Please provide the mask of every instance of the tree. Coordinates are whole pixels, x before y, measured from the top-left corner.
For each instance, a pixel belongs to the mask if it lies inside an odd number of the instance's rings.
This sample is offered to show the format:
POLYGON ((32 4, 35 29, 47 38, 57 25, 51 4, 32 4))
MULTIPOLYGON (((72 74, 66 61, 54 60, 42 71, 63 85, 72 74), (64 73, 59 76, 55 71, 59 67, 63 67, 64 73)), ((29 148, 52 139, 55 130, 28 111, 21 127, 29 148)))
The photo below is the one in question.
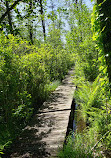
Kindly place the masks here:
POLYGON ((29 17, 28 20, 28 26, 29 32, 30 44, 33 44, 34 43, 33 38, 33 21, 32 17, 30 21, 30 16, 32 16, 33 10, 33 5, 32 0, 30 0, 29 3, 28 16, 29 17))
POLYGON ((44 41, 46 40, 46 34, 45 23, 44 16, 43 7, 42 0, 39 0, 40 9, 41 19, 42 23, 42 27, 43 31, 44 41))
MULTIPOLYGON (((12 19, 10 11, 8 12, 8 16, 9 28, 11 34, 14 34, 13 30, 12 19)), ((6 9, 9 10, 9 2, 6 0, 6 9)))
POLYGON ((101 46, 106 60, 107 68, 108 75, 110 84, 110 90, 111 88, 111 17, 110 19, 111 15, 111 1, 109 0, 97 0, 97 3, 98 7, 97 5, 98 10, 97 8, 98 14, 98 18, 100 26, 100 33, 101 31, 100 40, 101 46))
POLYGON ((1 23, 10 11, 22 0, 18 0, 14 2, 6 11, 0 18, 0 23, 1 23))

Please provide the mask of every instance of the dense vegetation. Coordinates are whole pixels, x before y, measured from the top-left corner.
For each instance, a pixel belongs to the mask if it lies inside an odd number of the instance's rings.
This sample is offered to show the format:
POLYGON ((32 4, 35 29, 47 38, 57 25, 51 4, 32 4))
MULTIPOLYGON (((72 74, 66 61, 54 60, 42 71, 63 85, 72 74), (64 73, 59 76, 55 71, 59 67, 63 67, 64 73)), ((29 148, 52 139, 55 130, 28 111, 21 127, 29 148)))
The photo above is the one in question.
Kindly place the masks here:
MULTIPOLYGON (((33 112, 38 110, 42 104, 44 100, 48 97, 49 93, 55 89, 59 83, 64 77, 68 70, 74 63, 73 53, 69 52, 64 46, 63 42, 61 39, 61 33, 60 29, 56 26, 56 22, 51 24, 48 31, 47 40, 43 41, 39 40, 35 37, 30 36, 32 30, 26 30, 25 26, 22 26, 23 31, 21 31, 21 27, 15 29, 15 24, 20 23, 20 19, 15 23, 12 19, 14 15, 18 16, 14 18, 20 17, 20 14, 24 14, 22 13, 15 14, 17 8, 14 8, 13 12, 9 12, 11 19, 6 17, 5 21, 1 22, 0 48, 0 151, 4 150, 12 141, 18 135, 19 135, 23 127, 25 127, 27 123, 30 119, 33 114, 33 112), (21 34, 22 32, 22 38, 20 34, 21 34)), ((27 15, 30 13, 30 8, 31 2, 26 1, 23 6, 28 5, 25 13, 28 17, 26 18, 30 21, 32 17, 27 15)), ((4 1, 4 4, 10 3, 10 7, 12 1, 4 1)), ((40 4, 35 4, 39 7, 40 4)), ((18 10, 19 13, 20 6, 18 10)), ((3 6, 2 4, 1 10, 3 6)), ((3 3, 3 1, 0 2, 3 3)))
POLYGON ((38 110, 51 92, 57 86, 59 81, 63 79, 69 68, 75 64, 75 73, 74 84, 78 87, 75 92, 74 96, 78 105, 78 111, 81 111, 82 117, 88 126, 84 130, 82 133, 75 131, 75 140, 72 139, 72 133, 67 140, 67 144, 64 148, 64 150, 59 153, 59 158, 65 158, 107 157, 111 149, 111 114, 111 97, 111 71, 110 73, 111 62, 110 58, 111 54, 111 30, 110 26, 111 22, 110 15, 111 15, 110 6, 111 8, 110 0, 98 0, 93 8, 93 12, 87 8, 87 7, 82 1, 64 0, 58 5, 55 7, 53 0, 47 2, 44 0, 33 1, 29 0, 20 1, 4 0, 0 2, 0 27, 1 31, 0 38, 0 154, 11 143, 13 139, 17 137, 30 119, 34 112, 38 110), (64 26, 66 22, 68 30, 64 26), (48 2, 50 6, 48 9, 48 2), (45 24, 46 21, 48 25, 45 24))
MULTIPOLYGON (((74 137, 74 141, 72 138, 72 134, 68 137, 67 144, 64 148, 64 150, 59 153, 59 158, 75 158, 100 157, 98 158, 106 157, 110 158, 111 150, 111 85, 110 76, 111 70, 110 72, 111 63, 110 65, 111 59, 110 57, 111 53, 111 35, 110 37, 111 29, 110 27, 111 23, 111 19, 110 21, 111 13, 110 9, 111 5, 110 0, 103 0, 105 1, 99 0, 93 7, 93 11, 91 20, 89 16, 90 25, 92 22, 92 26, 88 29, 90 30, 90 34, 86 33, 86 37, 85 34, 82 39, 76 47, 74 39, 73 45, 73 49, 75 49, 77 53, 76 57, 77 57, 75 68, 75 77, 74 82, 77 86, 77 90, 75 92, 74 96, 78 105, 79 105, 77 111, 81 113, 81 117, 85 121, 88 126, 82 131, 82 133, 78 131, 78 127, 75 132, 74 137), (78 46, 78 51, 77 49, 78 46)), ((82 7, 81 11, 79 15, 84 18, 86 16, 81 16, 82 14, 86 14, 86 10, 82 7)), ((87 21, 83 20, 81 25, 77 24, 81 27, 83 23, 83 25, 90 26, 87 21)), ((72 35, 80 38, 79 34, 75 34, 75 31, 72 35)), ((77 25, 76 31, 79 28, 79 32, 81 30, 77 25)), ((78 121, 76 117, 74 118, 78 121)), ((85 31, 83 30, 82 34, 85 31)))
POLYGON ((9 34, 8 39, 1 33, 0 50, 1 55, 0 74, 1 78, 0 79, 0 93, 1 91, 0 100, 1 105, 0 108, 1 114, 0 119, 1 123, 0 130, 0 137, 6 144, 8 138, 12 138, 23 127, 23 123, 25 125, 27 120, 29 119, 33 112, 33 109, 37 110, 46 97, 48 96, 49 92, 53 90, 51 86, 51 82, 59 80, 63 79, 64 76, 67 72, 68 68, 69 68, 73 65, 72 58, 72 54, 70 54, 66 51, 60 47, 55 49, 49 44, 44 44, 39 47, 31 46, 25 41, 21 40, 10 35, 9 34))

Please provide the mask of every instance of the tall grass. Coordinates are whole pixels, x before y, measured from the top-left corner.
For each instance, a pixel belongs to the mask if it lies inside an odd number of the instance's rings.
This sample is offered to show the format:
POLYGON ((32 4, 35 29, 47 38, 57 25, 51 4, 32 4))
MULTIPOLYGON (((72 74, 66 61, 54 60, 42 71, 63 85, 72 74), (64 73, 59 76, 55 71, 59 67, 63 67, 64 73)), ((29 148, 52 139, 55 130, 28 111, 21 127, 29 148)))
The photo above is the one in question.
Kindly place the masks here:
MULTIPOLYGON (((59 158, 107 158, 106 153, 110 152, 111 150, 111 114, 110 116, 111 108, 111 104, 110 93, 108 87, 109 85, 108 78, 101 75, 101 74, 99 75, 98 75, 94 82, 84 81, 86 80, 80 80, 77 90, 75 92, 74 97, 77 103, 80 107, 79 111, 81 111, 82 116, 89 125, 86 128, 82 133, 79 133, 79 131, 75 131, 78 132, 74 134, 74 138, 73 139, 70 135, 67 139, 67 144, 62 151, 59 152, 59 158)), ((108 158, 110 157, 109 155, 108 158)))
POLYGON ((96 133, 93 131, 88 130, 90 131, 87 132, 82 134, 80 133, 76 133, 74 134, 74 138, 71 137, 73 136, 69 136, 67 139, 67 144, 62 151, 59 152, 58 157, 61 158, 92 158, 96 157, 100 158, 102 157, 100 152, 96 153, 94 153, 91 149, 94 145, 96 142, 96 133))

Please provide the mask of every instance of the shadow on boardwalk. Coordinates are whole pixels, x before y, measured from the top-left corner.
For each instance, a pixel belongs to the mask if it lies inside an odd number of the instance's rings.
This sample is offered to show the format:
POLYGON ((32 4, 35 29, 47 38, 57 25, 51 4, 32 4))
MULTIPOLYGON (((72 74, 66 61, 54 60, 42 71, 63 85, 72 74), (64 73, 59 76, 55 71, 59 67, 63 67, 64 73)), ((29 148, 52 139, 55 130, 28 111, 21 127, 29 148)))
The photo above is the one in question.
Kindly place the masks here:
POLYGON ((59 147, 62 147, 65 137, 68 123, 71 105, 74 89, 72 82, 71 75, 73 72, 73 70, 71 70, 64 80, 62 84, 53 92, 49 98, 49 100, 43 104, 42 109, 39 110, 39 113, 34 116, 28 125, 23 131, 19 137, 13 144, 11 148, 11 152, 6 155, 3 156, 3 158, 45 158, 53 156, 55 156, 59 147))
POLYGON ((11 153, 4 156, 6 158, 16 158, 14 157, 21 158, 45 158, 50 156, 50 154, 46 151, 47 147, 46 146, 46 142, 42 141, 41 140, 46 137, 47 137, 48 134, 50 134, 52 125, 54 124, 54 117, 51 116, 49 119, 49 117, 45 118, 47 117, 43 115, 40 117, 34 116, 34 117, 30 123, 29 126, 26 127, 21 134, 21 135, 13 144, 11 148, 12 150, 12 155, 11 153), (44 128, 44 126, 48 126, 49 128, 46 127, 45 131, 41 131, 42 127, 44 128))
POLYGON ((46 104, 43 105, 41 111, 47 108, 47 114, 45 113, 41 115, 41 113, 35 115, 32 119, 28 126, 24 129, 19 138, 16 140, 15 141, 11 147, 11 152, 3 156, 3 158, 45 158, 50 157, 50 153, 47 150, 47 145, 45 141, 43 141, 43 138, 49 137, 47 136, 50 135, 52 129, 55 124, 55 116, 48 113, 50 111, 54 109, 49 106, 48 106, 50 102, 50 105, 53 101, 53 105, 56 104, 60 103, 61 105, 61 101, 59 102, 58 99, 61 98, 64 100, 66 99, 64 95, 59 93, 53 93, 50 97, 49 102, 48 100, 48 105, 46 104))

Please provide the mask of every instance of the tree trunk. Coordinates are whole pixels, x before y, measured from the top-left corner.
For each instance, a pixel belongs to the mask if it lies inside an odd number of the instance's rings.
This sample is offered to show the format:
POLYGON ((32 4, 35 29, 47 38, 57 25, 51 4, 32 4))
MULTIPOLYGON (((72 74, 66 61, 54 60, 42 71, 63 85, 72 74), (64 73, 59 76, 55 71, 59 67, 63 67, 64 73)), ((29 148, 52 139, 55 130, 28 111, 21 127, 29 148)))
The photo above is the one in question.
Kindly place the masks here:
POLYGON ((33 44, 34 43, 33 38, 33 28, 30 23, 29 30, 30 42, 30 44, 33 44))
MULTIPOLYGON (((30 44, 33 44, 34 43, 33 38, 33 23, 29 18, 29 34, 30 40, 30 44)), ((32 0, 30 0, 29 7, 29 14, 33 12, 32 6, 33 4, 32 5, 32 0)))
POLYGON ((78 2, 78 0, 75 0, 76 5, 78 2))
MULTIPOLYGON (((11 15, 10 10, 8 13, 8 20, 10 33, 14 35, 13 28, 11 15)), ((9 4, 7 0, 6 1, 6 9, 9 10, 9 4)))
POLYGON ((46 40, 46 36, 45 25, 44 17, 43 10, 42 0, 39 1, 40 5, 40 12, 41 16, 42 24, 43 31, 44 41, 46 40))
POLYGON ((5 10, 7 11, 0 17, 0 23, 1 23, 10 11, 22 0, 18 0, 16 1, 12 4, 10 8, 7 9, 9 10, 5 10))

